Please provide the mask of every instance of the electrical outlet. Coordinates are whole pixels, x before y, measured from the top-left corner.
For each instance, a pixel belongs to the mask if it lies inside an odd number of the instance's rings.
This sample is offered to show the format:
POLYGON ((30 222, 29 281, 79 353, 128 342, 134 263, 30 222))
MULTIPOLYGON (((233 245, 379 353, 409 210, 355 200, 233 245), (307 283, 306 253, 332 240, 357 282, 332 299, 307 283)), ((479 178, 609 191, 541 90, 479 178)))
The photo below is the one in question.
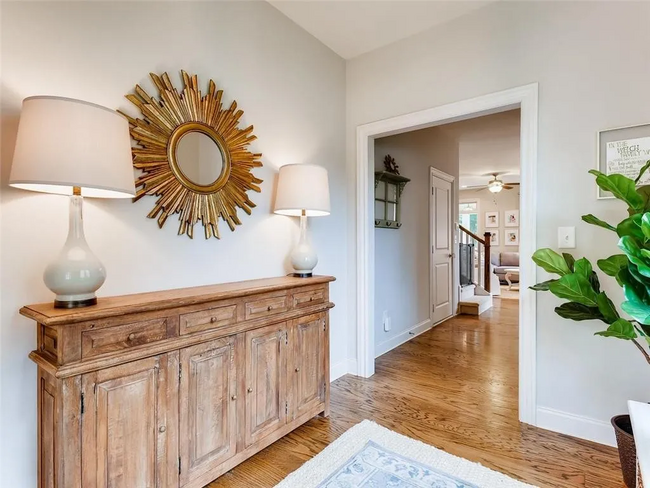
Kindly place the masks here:
POLYGON ((384 311, 383 314, 382 322, 383 322, 384 331, 387 332, 391 330, 391 319, 389 315, 388 316, 388 311, 384 311))

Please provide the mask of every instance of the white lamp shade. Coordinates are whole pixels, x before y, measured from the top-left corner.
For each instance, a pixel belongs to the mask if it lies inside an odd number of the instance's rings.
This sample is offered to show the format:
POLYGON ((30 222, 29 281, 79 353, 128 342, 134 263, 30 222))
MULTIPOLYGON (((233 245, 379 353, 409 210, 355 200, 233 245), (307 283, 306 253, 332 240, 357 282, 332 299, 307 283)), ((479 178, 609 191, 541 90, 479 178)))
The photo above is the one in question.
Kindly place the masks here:
POLYGON ((330 204, 328 174, 326 169, 317 165, 303 164, 290 164, 280 168, 274 213, 291 216, 301 216, 304 210, 306 216, 322 216, 330 214, 330 204))
POLYGON ((71 195, 74 187, 80 187, 82 196, 109 198, 127 198, 135 196, 135 189, 128 121, 115 111, 95 104, 67 98, 41 96, 24 99, 23 103, 9 184, 14 187, 28 190, 71 195))

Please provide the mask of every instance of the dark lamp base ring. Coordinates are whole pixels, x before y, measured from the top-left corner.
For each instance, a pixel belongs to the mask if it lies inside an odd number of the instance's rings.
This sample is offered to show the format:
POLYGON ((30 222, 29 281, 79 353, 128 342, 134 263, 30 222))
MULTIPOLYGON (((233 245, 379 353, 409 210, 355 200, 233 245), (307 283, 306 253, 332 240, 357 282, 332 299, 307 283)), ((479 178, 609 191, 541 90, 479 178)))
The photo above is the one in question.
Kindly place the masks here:
POLYGON ((62 308, 66 309, 79 308, 95 305, 97 304, 97 298, 88 298, 90 299, 80 300, 65 301, 55 300, 54 303, 54 308, 62 308))
POLYGON ((302 278, 306 278, 311 277, 314 275, 310 272, 308 273, 293 273, 292 275, 293 277, 302 278))

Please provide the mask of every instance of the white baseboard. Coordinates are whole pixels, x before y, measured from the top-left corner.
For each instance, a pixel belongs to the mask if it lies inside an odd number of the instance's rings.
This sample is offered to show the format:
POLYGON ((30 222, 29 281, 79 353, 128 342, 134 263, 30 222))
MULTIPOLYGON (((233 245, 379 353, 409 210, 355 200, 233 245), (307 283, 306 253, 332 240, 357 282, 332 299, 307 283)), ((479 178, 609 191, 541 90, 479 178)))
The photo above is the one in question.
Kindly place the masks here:
POLYGON ((378 357, 384 354, 428 330, 432 328, 431 321, 428 319, 423 321, 411 328, 390 339, 387 340, 377 345, 375 349, 375 357, 378 357))
POLYGON ((347 359, 338 362, 332 365, 330 369, 330 382, 332 382, 346 374, 350 374, 357 375, 357 361, 353 359, 347 359))
POLYGON ((616 446, 616 441, 613 427, 607 422, 587 417, 577 415, 545 407, 537 407, 537 426, 541 428, 611 446, 616 446))

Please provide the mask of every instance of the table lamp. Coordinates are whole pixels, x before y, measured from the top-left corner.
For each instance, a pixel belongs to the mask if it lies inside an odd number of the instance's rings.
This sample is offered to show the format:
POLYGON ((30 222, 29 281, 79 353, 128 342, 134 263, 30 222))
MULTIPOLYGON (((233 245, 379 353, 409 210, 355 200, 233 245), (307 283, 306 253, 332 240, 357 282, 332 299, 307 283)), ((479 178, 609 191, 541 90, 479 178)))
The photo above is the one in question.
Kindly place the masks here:
POLYGON ((23 102, 9 184, 13 187, 34 191, 70 195, 69 235, 57 259, 46 268, 44 278, 45 285, 56 294, 54 305, 58 308, 73 308, 97 304, 95 292, 104 283, 106 276, 104 267, 87 245, 83 232, 82 197, 115 198, 132 198, 135 194, 135 190, 128 121, 114 110, 83 101, 58 97, 39 96, 26 98, 23 102))
POLYGON ((291 253, 291 262, 294 269, 294 277, 312 277, 312 272, 318 261, 317 255, 307 234, 307 217, 325 216, 330 214, 330 202, 327 170, 321 166, 306 164, 292 164, 280 167, 275 207, 274 212, 281 215, 294 216, 300 216, 300 239, 297 245, 291 253))

